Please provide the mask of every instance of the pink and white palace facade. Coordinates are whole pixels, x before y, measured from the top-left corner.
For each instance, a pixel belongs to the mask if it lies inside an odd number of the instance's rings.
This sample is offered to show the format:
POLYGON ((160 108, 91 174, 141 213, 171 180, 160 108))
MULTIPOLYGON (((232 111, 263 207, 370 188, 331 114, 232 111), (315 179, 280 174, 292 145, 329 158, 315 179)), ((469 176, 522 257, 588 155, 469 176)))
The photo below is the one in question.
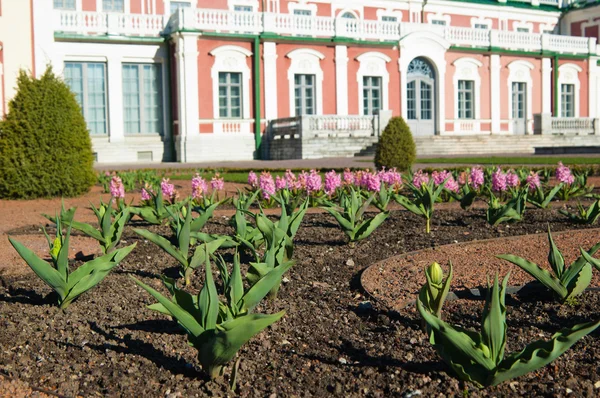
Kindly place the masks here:
POLYGON ((559 0, 521 0, 517 1, 385 0, 1 0, 0 5, 0 114, 13 94, 18 67, 28 68, 39 77, 49 63, 73 89, 88 123, 98 163, 174 160, 184 162, 262 158, 351 156, 372 144, 390 116, 403 116, 411 128, 421 154, 504 152, 533 152, 535 146, 600 146, 600 4, 559 0))

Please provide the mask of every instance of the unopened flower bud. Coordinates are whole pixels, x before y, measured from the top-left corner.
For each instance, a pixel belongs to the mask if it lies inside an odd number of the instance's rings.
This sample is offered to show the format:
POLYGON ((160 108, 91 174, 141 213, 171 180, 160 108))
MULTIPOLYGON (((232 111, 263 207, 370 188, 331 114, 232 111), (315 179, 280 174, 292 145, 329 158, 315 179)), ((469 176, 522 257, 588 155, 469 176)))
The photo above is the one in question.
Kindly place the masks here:
POLYGON ((181 208, 183 209, 181 209, 183 217, 186 218, 187 216, 187 209, 184 205, 184 207, 181 208))
POLYGON ((436 262, 434 262, 429 266, 428 271, 427 271, 430 277, 432 283, 436 285, 440 285, 442 283, 443 279, 443 271, 440 265, 436 262))
POLYGON ((60 237, 56 237, 56 238, 53 243, 52 249, 51 249, 50 253, 53 259, 56 260, 60 251, 61 247, 61 241, 60 237))
POLYGON ((482 343, 476 348, 479 348, 483 353, 483 354, 486 358, 490 358, 490 351, 488 347, 484 344, 482 343))

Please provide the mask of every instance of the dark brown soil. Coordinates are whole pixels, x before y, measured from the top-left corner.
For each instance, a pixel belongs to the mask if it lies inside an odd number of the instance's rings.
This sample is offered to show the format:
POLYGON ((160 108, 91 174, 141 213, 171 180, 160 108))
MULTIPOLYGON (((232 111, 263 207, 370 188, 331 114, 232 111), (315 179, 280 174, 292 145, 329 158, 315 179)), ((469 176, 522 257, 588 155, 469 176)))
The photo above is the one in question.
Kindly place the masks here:
MULTIPOLYGON (((431 347, 420 329, 420 320, 413 308, 392 311, 366 298, 360 283, 361 272, 368 266, 395 255, 451 243, 544 232, 548 221, 555 232, 576 228, 555 211, 528 210, 523 223, 493 228, 486 226, 483 209, 435 211, 431 235, 425 235, 422 220, 405 211, 394 211, 386 222, 369 238, 351 247, 332 217, 324 214, 307 214, 297 236, 295 251, 296 264, 287 275, 277 301, 258 308, 262 312, 288 311, 283 319, 249 342, 241 351, 238 392, 242 396, 378 396, 567 396, 597 396, 600 391, 600 334, 596 332, 585 338, 550 366, 496 387, 482 390, 455 380, 431 347)), ((94 290, 82 296, 64 312, 54 306, 47 287, 33 275, 7 276, 0 280, 0 371, 33 385, 68 396, 220 396, 230 394, 226 381, 210 382, 201 371, 194 350, 187 345, 185 336, 174 322, 145 308, 153 300, 128 277, 133 275, 164 292, 157 277, 164 273, 175 277, 178 271, 174 261, 152 244, 141 240, 128 228, 125 238, 127 244, 138 241, 137 249, 94 290)), ((599 318, 600 293, 586 292, 575 306, 561 306, 553 302, 508 300, 508 352, 521 349, 527 342, 549 336, 562 327, 599 318)), ((482 304, 479 300, 456 300, 448 303, 445 312, 448 320, 466 327, 478 328, 482 304)), ((208 232, 228 231, 227 219, 219 218, 209 224, 208 232)), ((197 275, 194 288, 199 288, 201 277, 197 275)))

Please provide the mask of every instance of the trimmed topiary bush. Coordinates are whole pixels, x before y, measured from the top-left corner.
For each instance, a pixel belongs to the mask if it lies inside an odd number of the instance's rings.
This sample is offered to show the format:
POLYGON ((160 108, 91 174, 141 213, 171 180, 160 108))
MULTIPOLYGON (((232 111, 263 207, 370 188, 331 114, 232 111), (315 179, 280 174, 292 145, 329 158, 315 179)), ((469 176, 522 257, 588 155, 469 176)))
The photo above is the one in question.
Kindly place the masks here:
POLYGON ((416 159, 416 147, 410 129, 402 117, 393 117, 385 128, 379 140, 374 162, 377 168, 380 169, 383 167, 390 168, 396 168, 401 171, 408 170, 416 159))
POLYGON ((69 87, 48 68, 39 80, 27 75, 24 71, 20 72, 17 82, 17 94, 9 103, 9 109, 5 119, 0 122, 0 198, 29 198, 62 196, 71 197, 87 192, 96 180, 93 168, 93 156, 90 137, 81 109, 69 87))

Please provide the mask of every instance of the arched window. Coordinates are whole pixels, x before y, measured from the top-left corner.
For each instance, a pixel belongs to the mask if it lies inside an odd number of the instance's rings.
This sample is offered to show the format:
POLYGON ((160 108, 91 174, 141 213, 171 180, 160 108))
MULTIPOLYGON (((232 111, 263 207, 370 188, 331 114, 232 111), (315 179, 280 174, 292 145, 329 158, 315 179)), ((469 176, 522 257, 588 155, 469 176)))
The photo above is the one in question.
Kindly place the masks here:
POLYGON ((580 83, 578 75, 582 70, 582 68, 575 64, 570 63, 568 64, 564 64, 559 67, 558 81, 559 89, 558 103, 559 117, 579 117, 580 113, 579 96, 580 98, 580 83))
POLYGON ((323 77, 323 72, 320 65, 320 60, 325 59, 324 55, 315 50, 301 48, 292 51, 286 55, 291 59, 291 63, 288 74, 290 105, 290 116, 309 115, 323 115, 323 93, 322 89, 323 77))
POLYGON ((453 78, 454 90, 455 91, 454 128, 454 132, 479 132, 481 115, 480 94, 481 80, 478 69, 482 66, 481 62, 473 58, 463 57, 454 61, 455 71, 453 78))
POLYGON ((359 112, 364 115, 371 115, 376 111, 389 109, 389 74, 387 68, 387 64, 392 59, 383 53, 375 52, 365 52, 355 59, 361 63, 357 75, 359 102, 359 112))
POLYGON ((353 13, 348 11, 348 12, 343 13, 341 16, 341 18, 350 19, 356 19, 356 17, 353 13))

